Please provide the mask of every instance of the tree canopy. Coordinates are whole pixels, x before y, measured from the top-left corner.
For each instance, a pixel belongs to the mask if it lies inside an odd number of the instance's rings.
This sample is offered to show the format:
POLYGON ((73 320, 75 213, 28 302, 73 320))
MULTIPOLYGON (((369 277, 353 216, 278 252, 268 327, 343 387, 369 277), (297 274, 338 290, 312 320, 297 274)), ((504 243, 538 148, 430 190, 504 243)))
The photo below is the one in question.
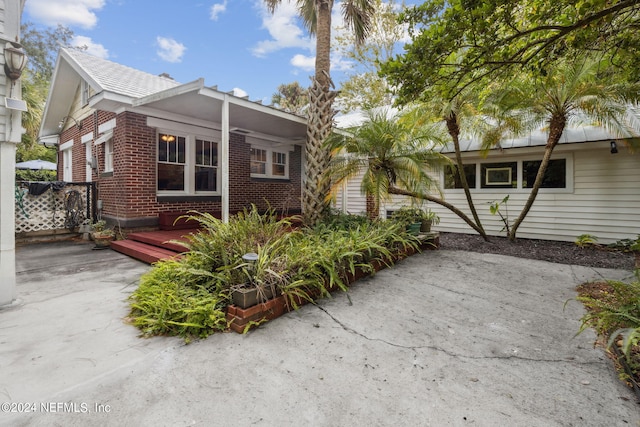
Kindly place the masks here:
POLYGON ((640 2, 635 0, 521 0, 516 2, 508 0, 486 0, 481 2, 466 0, 428 0, 422 4, 406 10, 399 20, 408 25, 414 41, 405 47, 405 53, 384 64, 382 70, 392 85, 399 87, 399 102, 420 99, 423 88, 435 85, 445 85, 453 96, 463 88, 487 76, 499 77, 524 67, 527 71, 544 75, 561 59, 586 53, 606 59, 631 81, 638 80, 640 72, 635 66, 640 48, 640 2))

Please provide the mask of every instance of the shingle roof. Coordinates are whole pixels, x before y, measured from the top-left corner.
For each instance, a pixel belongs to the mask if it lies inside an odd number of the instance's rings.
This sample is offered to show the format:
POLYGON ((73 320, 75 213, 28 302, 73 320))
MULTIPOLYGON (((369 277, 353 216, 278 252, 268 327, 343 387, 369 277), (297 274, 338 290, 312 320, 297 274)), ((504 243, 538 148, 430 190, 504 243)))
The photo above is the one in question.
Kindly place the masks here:
POLYGON ((77 49, 62 48, 62 50, 73 59, 80 68, 105 91, 111 92, 130 97, 136 98, 148 95, 180 85, 180 83, 168 78, 155 75, 138 70, 104 59, 91 55, 77 49))

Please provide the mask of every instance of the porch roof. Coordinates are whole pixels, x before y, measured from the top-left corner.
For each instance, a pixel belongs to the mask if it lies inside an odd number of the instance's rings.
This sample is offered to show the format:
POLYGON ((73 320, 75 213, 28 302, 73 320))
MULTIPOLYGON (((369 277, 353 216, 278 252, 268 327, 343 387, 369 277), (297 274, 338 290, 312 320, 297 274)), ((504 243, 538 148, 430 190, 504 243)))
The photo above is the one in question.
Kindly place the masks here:
POLYGON ((41 141, 59 134, 58 124, 63 117, 68 116, 81 82, 86 81, 95 93, 89 100, 89 108, 115 112, 129 110, 155 116, 161 115, 171 120, 200 124, 204 126, 221 128, 222 105, 226 101, 229 105, 229 130, 242 133, 285 140, 289 143, 302 144, 306 138, 306 119, 302 117, 225 92, 218 91, 216 87, 205 87, 203 78, 183 85, 167 76, 157 76, 100 58, 75 49, 61 48, 52 80, 51 90, 46 104, 40 131, 41 141))

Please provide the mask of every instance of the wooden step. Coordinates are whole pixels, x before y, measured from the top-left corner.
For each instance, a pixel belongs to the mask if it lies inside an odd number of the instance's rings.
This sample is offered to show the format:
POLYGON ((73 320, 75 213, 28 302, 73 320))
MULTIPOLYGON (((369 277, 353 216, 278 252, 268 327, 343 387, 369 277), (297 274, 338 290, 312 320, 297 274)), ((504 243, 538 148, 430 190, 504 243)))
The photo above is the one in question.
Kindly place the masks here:
POLYGON ((151 264, 158 261, 158 260, 181 256, 177 252, 140 242, 131 240, 120 240, 111 242, 111 249, 132 257, 141 261, 151 264))
POLYGON ((140 242, 181 253, 187 251, 187 248, 179 243, 170 242, 173 240, 182 241, 187 241, 186 234, 187 236, 190 232, 194 232, 197 230, 178 230, 166 231, 160 230, 162 231, 139 232, 129 233, 126 239, 140 242))

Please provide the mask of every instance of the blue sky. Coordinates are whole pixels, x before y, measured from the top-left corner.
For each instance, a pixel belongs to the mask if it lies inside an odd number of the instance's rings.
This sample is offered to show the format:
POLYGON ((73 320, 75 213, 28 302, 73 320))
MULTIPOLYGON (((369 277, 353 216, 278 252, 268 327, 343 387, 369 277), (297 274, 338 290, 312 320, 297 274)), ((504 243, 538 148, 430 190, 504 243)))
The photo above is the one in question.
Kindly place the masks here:
MULTIPOLYGON (((244 96, 270 104, 272 95, 280 84, 296 81, 306 87, 313 72, 315 53, 315 39, 310 38, 299 21, 295 6, 284 0, 274 15, 269 13, 261 0, 212 0, 208 1, 144 0, 26 0, 22 22, 32 22, 39 28, 61 24, 73 30, 76 37, 73 44, 88 47, 89 53, 153 74, 168 73, 176 80, 184 84, 202 77, 209 86, 217 85, 219 90, 228 91, 235 90, 237 95, 244 96)), ((346 79, 345 71, 354 67, 342 58, 334 56, 332 60, 332 77, 337 86, 346 79)), ((334 26, 342 24, 337 4, 334 8, 334 26)))

